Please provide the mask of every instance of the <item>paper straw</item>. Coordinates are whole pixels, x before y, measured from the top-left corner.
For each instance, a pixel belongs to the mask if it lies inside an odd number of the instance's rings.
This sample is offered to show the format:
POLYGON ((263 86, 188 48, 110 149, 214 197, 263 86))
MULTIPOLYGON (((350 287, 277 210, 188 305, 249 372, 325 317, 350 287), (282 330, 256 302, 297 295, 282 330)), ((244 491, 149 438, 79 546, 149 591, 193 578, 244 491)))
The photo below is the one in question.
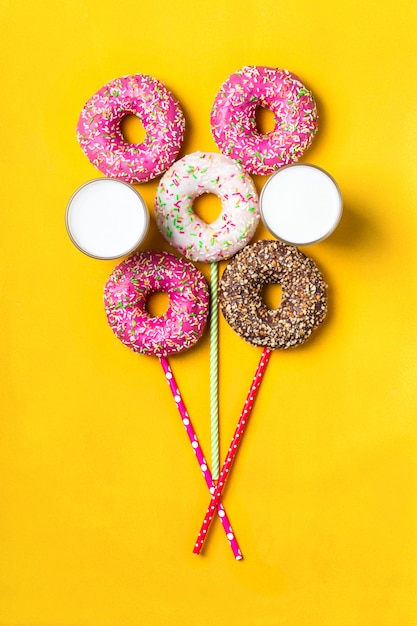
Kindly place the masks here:
POLYGON ((212 478, 215 482, 219 477, 220 466, 219 453, 219 421, 218 398, 218 320, 218 263, 210 262, 210 284, 211 294, 210 317, 210 422, 211 444, 211 472, 212 478))
MULTIPOLYGON (((211 493, 214 492, 215 486, 201 447, 182 398, 181 394, 177 385, 170 365, 165 357, 160 357, 160 362, 182 420, 184 426, 206 483, 211 493)), ((216 509, 235 559, 238 560, 244 559, 225 510, 219 497, 215 509, 216 509)))
POLYGON ((237 453, 238 447, 241 440, 251 412, 255 399, 257 393, 270 356, 273 351, 269 348, 264 348, 254 377, 242 411, 232 440, 215 489, 212 495, 210 504, 199 533, 193 552, 199 554, 203 546, 210 525, 221 497, 230 469, 237 453))

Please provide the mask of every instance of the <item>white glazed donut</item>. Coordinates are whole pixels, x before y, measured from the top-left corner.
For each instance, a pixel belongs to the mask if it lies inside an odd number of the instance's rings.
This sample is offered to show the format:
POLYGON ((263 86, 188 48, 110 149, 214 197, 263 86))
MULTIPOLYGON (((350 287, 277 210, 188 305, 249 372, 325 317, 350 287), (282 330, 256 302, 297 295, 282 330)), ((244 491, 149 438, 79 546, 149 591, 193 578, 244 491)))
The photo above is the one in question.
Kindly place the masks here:
POLYGON ((161 179, 156 193, 155 204, 156 222, 161 233, 171 245, 192 261, 214 262, 229 258, 248 243, 254 234, 260 219, 257 191, 252 180, 242 167, 228 157, 218 153, 195 152, 174 163, 161 179), (211 223, 206 223, 193 210, 193 200, 204 193, 212 193, 220 198, 222 205, 221 214, 211 223))

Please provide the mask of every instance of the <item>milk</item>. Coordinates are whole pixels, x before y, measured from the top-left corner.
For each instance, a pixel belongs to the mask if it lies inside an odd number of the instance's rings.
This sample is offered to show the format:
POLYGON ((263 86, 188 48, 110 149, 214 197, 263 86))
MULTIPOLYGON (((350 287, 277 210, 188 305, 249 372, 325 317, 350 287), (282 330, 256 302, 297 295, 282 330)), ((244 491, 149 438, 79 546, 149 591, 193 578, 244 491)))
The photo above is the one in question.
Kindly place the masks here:
POLYGON ((340 191, 334 179, 326 172, 319 167, 308 164, 295 164, 284 167, 269 178, 260 194, 260 202, 261 218, 265 225, 272 234, 283 242, 295 245, 307 245, 321 241, 331 234, 339 222, 342 212, 342 199, 340 191))
POLYGON ((147 208, 142 198, 133 187, 123 182, 114 179, 104 178, 90 181, 79 188, 73 195, 68 204, 66 216, 67 231, 72 241, 81 251, 90 256, 100 259, 113 259, 127 255, 137 248, 145 236, 148 228, 149 220, 147 208))

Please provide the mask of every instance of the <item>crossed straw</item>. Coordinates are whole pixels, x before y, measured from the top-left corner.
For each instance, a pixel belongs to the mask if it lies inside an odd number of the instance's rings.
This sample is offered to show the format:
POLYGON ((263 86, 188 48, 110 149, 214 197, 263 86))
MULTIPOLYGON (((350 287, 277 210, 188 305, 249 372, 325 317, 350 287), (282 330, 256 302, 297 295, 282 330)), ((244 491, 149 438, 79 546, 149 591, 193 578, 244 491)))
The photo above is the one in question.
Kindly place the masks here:
POLYGON ((189 439, 196 458, 201 470, 211 496, 210 504, 208 508, 193 551, 196 555, 200 553, 211 523, 217 512, 231 549, 236 560, 241 560, 243 557, 229 520, 221 500, 221 496, 228 476, 239 447, 246 426, 270 356, 273 351, 269 348, 264 348, 251 385, 224 463, 220 472, 218 482, 215 484, 200 445, 169 363, 165 357, 160 357, 160 362, 189 439))

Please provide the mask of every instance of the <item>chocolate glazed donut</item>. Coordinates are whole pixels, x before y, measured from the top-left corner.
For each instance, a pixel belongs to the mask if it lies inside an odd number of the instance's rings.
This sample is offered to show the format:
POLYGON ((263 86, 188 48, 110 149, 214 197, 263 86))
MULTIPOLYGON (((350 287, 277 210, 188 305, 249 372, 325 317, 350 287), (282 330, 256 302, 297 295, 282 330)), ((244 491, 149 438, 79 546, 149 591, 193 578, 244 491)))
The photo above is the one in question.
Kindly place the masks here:
POLYGON ((246 247, 231 260, 224 272, 219 287, 219 303, 225 319, 237 334, 251 344, 276 349, 285 349, 299 345, 306 341, 324 319, 327 311, 327 286, 315 263, 295 247, 273 240, 263 240, 246 247), (262 301, 262 292, 264 285, 277 282, 282 288, 281 303, 277 309, 271 310, 262 301))

